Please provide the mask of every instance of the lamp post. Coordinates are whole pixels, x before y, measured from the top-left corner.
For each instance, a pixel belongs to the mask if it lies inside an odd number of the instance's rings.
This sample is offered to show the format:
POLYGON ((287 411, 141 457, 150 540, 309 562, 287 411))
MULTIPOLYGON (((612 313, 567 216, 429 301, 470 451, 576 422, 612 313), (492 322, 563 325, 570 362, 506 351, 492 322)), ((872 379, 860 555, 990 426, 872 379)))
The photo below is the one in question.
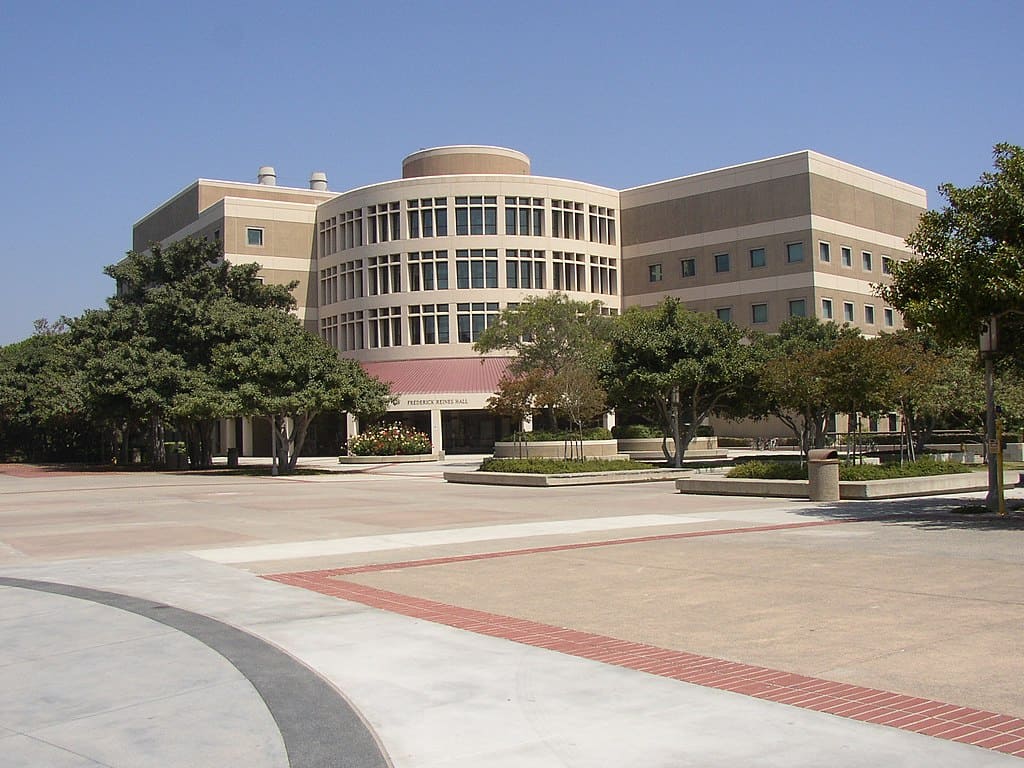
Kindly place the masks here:
POLYGON ((986 450, 988 469, 988 490, 986 498, 986 505, 991 511, 1003 514, 1005 510, 1002 491, 1001 443, 996 428, 996 410, 994 392, 994 356, 998 346, 996 320, 993 315, 981 325, 979 339, 979 348, 985 363, 986 413, 986 450))

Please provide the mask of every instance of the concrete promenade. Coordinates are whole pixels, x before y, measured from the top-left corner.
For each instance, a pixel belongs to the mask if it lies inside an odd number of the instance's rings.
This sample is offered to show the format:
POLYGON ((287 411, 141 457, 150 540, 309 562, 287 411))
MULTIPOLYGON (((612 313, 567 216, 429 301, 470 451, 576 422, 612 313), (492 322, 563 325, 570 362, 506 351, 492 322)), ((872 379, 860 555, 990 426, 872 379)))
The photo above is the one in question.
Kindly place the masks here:
POLYGON ((950 510, 979 496, 829 504, 776 499, 683 496, 670 483, 546 489, 448 485, 440 479, 443 469, 473 467, 473 457, 451 457, 443 464, 346 467, 343 472, 276 479, 213 474, 75 473, 0 465, 0 764, 7 766, 392 766, 416 768, 603 766, 1013 766, 1024 752, 1024 519, 952 515, 950 510))

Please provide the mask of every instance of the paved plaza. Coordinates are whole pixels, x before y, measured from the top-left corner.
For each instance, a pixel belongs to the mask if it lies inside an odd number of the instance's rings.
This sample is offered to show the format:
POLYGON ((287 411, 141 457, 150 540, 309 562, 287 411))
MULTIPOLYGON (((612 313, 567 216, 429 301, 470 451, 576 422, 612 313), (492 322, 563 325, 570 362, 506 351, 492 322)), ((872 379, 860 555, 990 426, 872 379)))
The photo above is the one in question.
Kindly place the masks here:
POLYGON ((669 482, 551 489, 448 485, 442 470, 474 467, 479 457, 452 457, 442 464, 364 466, 326 474, 276 478, 209 473, 75 472, 7 465, 0 467, 0 750, 3 766, 389 766, 416 768, 606 766, 1019 766, 1024 750, 1024 519, 951 514, 979 495, 879 502, 814 503, 775 499, 683 496, 669 482))

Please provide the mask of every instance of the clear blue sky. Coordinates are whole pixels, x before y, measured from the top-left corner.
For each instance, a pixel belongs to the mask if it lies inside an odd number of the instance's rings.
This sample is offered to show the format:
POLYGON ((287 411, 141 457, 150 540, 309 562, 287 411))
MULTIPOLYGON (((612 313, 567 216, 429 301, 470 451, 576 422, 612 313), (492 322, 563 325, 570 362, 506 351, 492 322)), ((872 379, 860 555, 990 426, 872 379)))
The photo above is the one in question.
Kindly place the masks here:
POLYGON ((402 156, 423 147, 459 143, 497 144, 519 149, 531 156, 534 173, 625 187, 810 148, 926 188, 933 207, 940 202, 935 189, 943 180, 968 185, 991 166, 991 146, 1002 140, 1024 145, 1024 1, 700 2, 358 2, 62 2, 7 0, 0 5, 0 212, 4 231, 0 345, 28 336, 34 320, 101 306, 114 286, 100 271, 129 249, 132 222, 198 177, 254 181, 258 165, 275 165, 279 184, 304 187, 310 170, 325 170, 335 190, 398 177, 402 156))

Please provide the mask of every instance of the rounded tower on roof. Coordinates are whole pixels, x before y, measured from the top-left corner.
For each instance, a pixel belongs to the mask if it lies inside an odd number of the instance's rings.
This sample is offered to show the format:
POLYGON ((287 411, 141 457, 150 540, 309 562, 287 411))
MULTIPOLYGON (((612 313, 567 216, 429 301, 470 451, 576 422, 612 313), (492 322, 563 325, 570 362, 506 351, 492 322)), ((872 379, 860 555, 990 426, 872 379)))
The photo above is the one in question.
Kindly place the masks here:
POLYGON ((493 174, 530 175, 530 161, 528 156, 516 150, 501 147, 478 145, 455 145, 420 150, 407 156, 402 162, 402 177, 405 179, 430 176, 493 174))

